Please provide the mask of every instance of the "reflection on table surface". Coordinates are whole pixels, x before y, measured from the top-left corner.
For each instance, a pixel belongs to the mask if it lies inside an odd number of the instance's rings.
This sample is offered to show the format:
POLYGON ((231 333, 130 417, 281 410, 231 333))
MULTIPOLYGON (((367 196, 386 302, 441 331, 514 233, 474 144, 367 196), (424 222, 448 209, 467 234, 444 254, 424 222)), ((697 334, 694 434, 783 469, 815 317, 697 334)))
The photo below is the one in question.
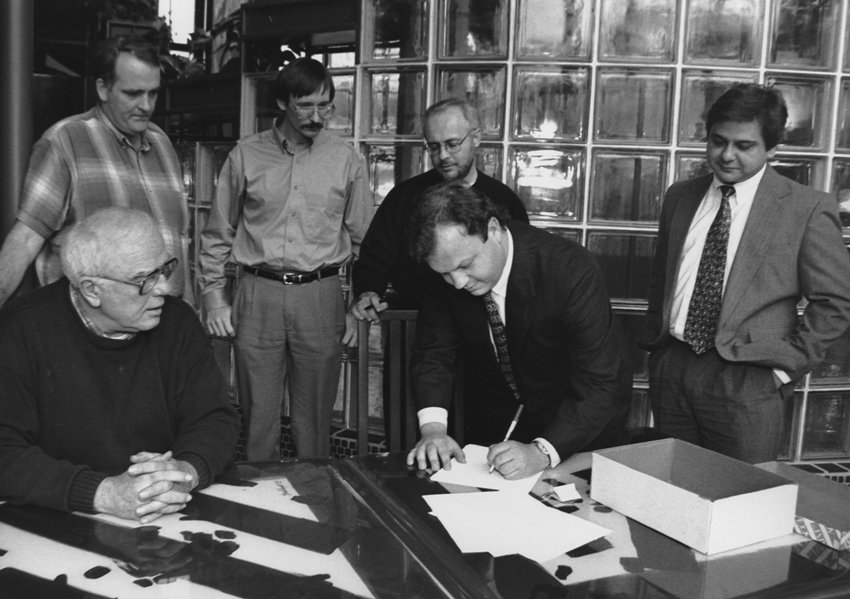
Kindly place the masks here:
POLYGON ((379 521, 369 503, 379 504, 379 500, 354 491, 341 474, 338 462, 298 461, 241 466, 224 480, 196 494, 184 512, 164 517, 147 526, 111 517, 61 513, 40 508, 0 505, 0 596, 33 599, 61 597, 253 598, 292 597, 451 597, 392 530, 379 521))
MULTIPOLYGON (((479 575, 496 597, 530 599, 650 598, 719 599, 742 597, 755 598, 850 597, 850 551, 836 551, 800 535, 794 534, 731 551, 707 556, 589 499, 590 454, 579 454, 544 474, 531 491, 534 496, 553 507, 593 522, 611 530, 609 535, 542 564, 517 556, 493 557, 488 554, 463 554, 464 559, 479 575), (583 498, 576 501, 560 502, 553 491, 554 487, 573 482, 583 498)), ((399 461, 402 456, 386 455, 357 457, 361 470, 369 473, 386 492, 397 500, 403 511, 419 515, 422 522, 447 544, 455 545, 436 519, 428 516, 423 495, 464 490, 459 488, 446 489, 418 473, 404 472, 399 461)))
POLYGON ((554 508, 585 518, 612 530, 610 535, 542 564, 517 556, 492 557, 488 554, 460 554, 438 521, 429 515, 422 495, 471 490, 445 487, 406 467, 403 454, 383 454, 338 461, 310 460, 238 465, 207 490, 196 493, 184 513, 167 516, 147 526, 115 518, 62 513, 38 508, 0 505, 0 597, 35 599, 62 597, 176 598, 369 597, 379 598, 484 597, 499 599, 630 597, 850 597, 850 555, 793 535, 709 558, 588 499, 589 455, 575 456, 540 479, 531 493, 554 508), (551 491, 554 485, 574 482, 583 499, 560 503, 551 491))

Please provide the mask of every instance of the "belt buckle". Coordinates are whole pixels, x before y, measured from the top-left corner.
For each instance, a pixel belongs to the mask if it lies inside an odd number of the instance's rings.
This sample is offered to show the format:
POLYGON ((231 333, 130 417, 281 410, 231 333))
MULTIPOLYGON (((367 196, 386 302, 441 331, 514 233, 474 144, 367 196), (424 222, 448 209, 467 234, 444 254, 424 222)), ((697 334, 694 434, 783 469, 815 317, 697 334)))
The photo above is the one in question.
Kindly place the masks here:
POLYGON ((289 273, 283 273, 281 280, 284 285, 291 285, 300 283, 300 273, 293 273, 287 272, 289 273))

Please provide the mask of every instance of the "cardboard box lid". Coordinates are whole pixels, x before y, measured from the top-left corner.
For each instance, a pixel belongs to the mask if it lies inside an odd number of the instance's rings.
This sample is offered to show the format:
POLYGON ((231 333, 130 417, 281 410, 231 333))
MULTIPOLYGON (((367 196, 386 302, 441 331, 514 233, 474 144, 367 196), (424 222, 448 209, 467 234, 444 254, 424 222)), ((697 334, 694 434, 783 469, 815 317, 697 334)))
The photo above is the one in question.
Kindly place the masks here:
POLYGON ((784 477, 799 484, 799 492, 796 515, 806 518, 839 531, 850 532, 850 487, 841 484, 819 475, 802 470, 789 464, 774 461, 757 464, 761 469, 784 477))

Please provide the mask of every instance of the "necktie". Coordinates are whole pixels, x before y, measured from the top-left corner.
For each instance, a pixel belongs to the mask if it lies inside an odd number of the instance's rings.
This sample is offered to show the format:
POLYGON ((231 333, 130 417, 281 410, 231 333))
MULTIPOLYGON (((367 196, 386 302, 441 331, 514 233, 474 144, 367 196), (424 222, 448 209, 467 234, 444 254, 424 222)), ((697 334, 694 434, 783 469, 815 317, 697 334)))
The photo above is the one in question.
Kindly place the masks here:
POLYGON ((499 314, 498 306, 492 296, 491 292, 487 292, 483 297, 486 309, 488 321, 493 337, 494 344, 495 344, 497 357, 502 374, 518 402, 520 399, 518 389, 513 373, 508 348, 506 330, 499 314))
POLYGON ((709 229, 701 257, 693 293, 689 306, 683 338, 697 355, 702 355, 714 346, 714 338, 716 334, 722 300, 724 275, 731 218, 729 197, 736 192, 732 185, 720 185, 721 205, 709 229))

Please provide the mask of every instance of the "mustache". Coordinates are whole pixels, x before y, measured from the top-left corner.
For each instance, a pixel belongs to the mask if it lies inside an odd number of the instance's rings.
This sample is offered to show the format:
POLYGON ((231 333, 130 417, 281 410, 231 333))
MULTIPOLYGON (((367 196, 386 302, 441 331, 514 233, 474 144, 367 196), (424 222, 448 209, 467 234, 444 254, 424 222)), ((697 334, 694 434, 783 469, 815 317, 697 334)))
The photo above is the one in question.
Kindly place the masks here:
POLYGON ((323 124, 319 123, 310 123, 302 126, 302 129, 313 130, 321 130, 324 126, 323 124))

